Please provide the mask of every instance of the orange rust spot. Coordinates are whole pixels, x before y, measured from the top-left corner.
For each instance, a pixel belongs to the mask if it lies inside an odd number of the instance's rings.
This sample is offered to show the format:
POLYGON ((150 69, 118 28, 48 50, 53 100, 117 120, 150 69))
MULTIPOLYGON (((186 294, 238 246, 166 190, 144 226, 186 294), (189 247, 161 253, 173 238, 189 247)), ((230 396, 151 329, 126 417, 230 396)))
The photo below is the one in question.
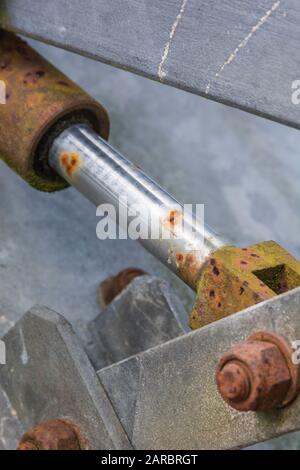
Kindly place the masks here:
POLYGON ((179 263, 181 263, 183 260, 184 259, 183 254, 179 253, 176 255, 176 261, 179 263))
POLYGON ((167 214, 163 222, 164 227, 172 233, 174 233, 177 228, 180 224, 182 220, 182 213, 180 210, 176 209, 171 209, 167 214))
POLYGON ((194 254, 190 252, 185 252, 187 253, 176 253, 176 260, 179 266, 183 266, 190 268, 194 266, 199 266, 199 262, 198 258, 194 254))
POLYGON ((26 99, 26 102, 29 109, 33 109, 37 106, 39 106, 42 104, 43 98, 43 94, 38 92, 33 92, 28 95, 26 99))
POLYGON ((178 224, 178 223, 181 219, 181 211, 177 210, 171 210, 169 214, 169 221, 170 225, 174 226, 178 224))
POLYGON ((186 252, 180 253, 176 253, 176 264, 179 272, 181 276, 186 282, 193 287, 195 285, 199 272, 201 268, 201 264, 198 259, 196 255, 190 252, 186 252))
POLYGON ((80 163, 80 157, 77 153, 73 152, 63 152, 59 157, 61 165, 68 176, 72 177, 73 175, 76 171, 80 163))

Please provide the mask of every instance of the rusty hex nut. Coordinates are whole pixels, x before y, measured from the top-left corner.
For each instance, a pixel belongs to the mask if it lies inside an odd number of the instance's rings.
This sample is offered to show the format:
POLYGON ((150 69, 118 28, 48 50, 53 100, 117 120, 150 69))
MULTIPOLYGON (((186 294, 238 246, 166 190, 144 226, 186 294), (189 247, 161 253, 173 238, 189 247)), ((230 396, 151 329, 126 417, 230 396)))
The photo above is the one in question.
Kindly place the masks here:
POLYGON ((299 367, 291 363, 292 351, 287 342, 280 336, 270 332, 259 332, 252 336, 245 342, 234 346, 231 351, 222 357, 217 367, 216 379, 219 392, 224 400, 233 408, 239 411, 264 411, 284 406, 294 399, 299 390, 299 367))
POLYGON ((31 430, 23 435, 18 447, 17 450, 88 450, 88 443, 86 439, 82 434, 76 425, 66 420, 57 419, 41 423, 31 430))
POLYGON ((109 277, 100 284, 98 295, 100 306, 104 307, 108 305, 129 285, 135 278, 147 274, 142 269, 136 268, 127 268, 118 273, 117 275, 109 277))

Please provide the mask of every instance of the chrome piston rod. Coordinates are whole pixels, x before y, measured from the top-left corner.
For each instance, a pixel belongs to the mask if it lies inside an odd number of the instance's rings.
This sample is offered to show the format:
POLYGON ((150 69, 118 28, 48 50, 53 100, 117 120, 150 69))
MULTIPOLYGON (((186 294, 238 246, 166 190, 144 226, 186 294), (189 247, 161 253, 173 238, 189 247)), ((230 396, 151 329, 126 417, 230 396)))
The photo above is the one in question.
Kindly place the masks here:
POLYGON ((119 222, 123 229, 128 229, 130 217, 124 221, 121 208, 130 211, 135 208, 145 227, 155 226, 155 237, 147 235, 139 239, 143 246, 192 287, 195 288, 195 276, 208 256, 213 252, 227 243, 220 238, 209 228, 205 226, 191 214, 187 213, 182 205, 151 179, 114 149, 88 126, 83 124, 72 126, 61 134, 53 143, 49 156, 49 163, 56 172, 97 206, 101 204, 112 204, 115 209, 119 222))

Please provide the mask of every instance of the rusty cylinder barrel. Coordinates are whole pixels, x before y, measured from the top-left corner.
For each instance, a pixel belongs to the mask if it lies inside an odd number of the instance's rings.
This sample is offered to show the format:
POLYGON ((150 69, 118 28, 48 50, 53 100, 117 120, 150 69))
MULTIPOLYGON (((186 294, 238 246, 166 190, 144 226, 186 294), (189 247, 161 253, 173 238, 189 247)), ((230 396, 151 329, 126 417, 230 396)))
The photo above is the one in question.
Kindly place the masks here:
POLYGON ((67 185, 65 181, 51 169, 48 163, 48 153, 54 140, 60 133, 71 125, 85 122, 92 126, 94 130, 104 138, 108 139, 109 127, 109 120, 106 110, 69 79, 43 58, 25 42, 12 33, 0 30, 0 77, 1 85, 5 87, 5 104, 0 104, 0 157, 15 171, 32 186, 40 190, 49 192, 61 189, 67 185))

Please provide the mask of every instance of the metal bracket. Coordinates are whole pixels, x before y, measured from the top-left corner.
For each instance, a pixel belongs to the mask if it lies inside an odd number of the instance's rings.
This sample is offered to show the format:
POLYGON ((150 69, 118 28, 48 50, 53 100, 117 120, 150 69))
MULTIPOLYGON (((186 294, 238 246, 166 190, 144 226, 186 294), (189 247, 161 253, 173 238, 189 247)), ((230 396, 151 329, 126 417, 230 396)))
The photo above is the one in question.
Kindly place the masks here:
POLYGON ((114 411, 112 406, 70 324, 60 315, 55 312, 44 307, 36 306, 26 313, 23 317, 3 338, 7 349, 7 365, 0 367, 0 382, 13 407, 25 429, 29 429, 42 421, 62 417, 67 418, 79 424, 87 438, 91 447, 95 449, 127 449, 131 447, 127 437, 114 411))
POLYGON ((291 342, 300 339, 300 289, 298 288, 238 313, 138 355, 99 371, 98 375, 135 449, 230 449, 243 447, 300 429, 300 396, 288 407, 276 411, 243 413, 232 409, 220 398, 215 380, 215 369, 220 357, 234 345, 244 340, 257 330, 271 330, 283 335, 291 342))

